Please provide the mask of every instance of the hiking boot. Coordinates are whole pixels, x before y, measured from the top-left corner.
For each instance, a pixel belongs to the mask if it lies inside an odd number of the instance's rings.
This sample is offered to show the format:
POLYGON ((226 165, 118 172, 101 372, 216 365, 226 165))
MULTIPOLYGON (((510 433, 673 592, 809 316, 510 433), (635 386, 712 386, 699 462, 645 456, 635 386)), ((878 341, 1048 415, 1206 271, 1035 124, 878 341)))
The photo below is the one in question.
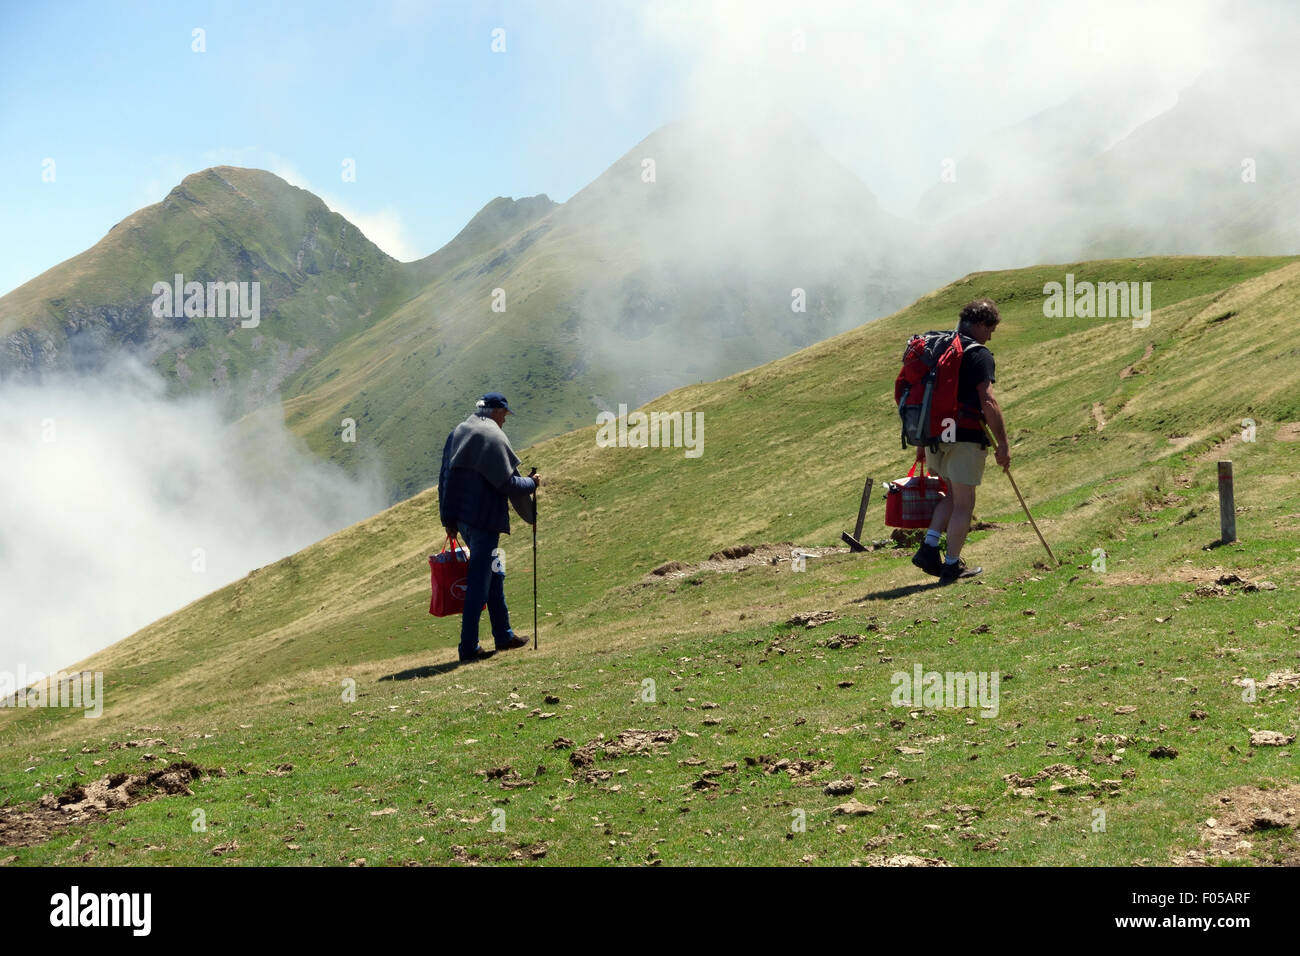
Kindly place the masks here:
POLYGON ((527 638, 512 634, 510 638, 505 642, 496 642, 495 647, 497 651, 505 651, 520 648, 526 646, 530 642, 527 638))
POLYGON ((461 662, 469 662, 485 660, 494 655, 495 651, 485 649, 480 645, 475 648, 469 655, 462 653, 458 656, 461 662))
POLYGON ((943 564, 938 546, 923 543, 912 559, 912 563, 927 574, 940 577, 943 564))
POLYGON ((954 563, 945 563, 939 575, 941 582, 947 583, 961 579, 975 576, 982 573, 982 567, 969 568, 961 557, 954 563))

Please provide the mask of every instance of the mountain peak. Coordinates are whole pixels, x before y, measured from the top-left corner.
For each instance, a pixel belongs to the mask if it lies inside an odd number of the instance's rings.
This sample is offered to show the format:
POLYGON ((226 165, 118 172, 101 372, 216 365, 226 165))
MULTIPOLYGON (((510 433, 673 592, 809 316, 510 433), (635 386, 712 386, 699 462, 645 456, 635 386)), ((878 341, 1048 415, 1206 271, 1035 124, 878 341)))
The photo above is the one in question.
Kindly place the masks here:
POLYGON ((543 193, 530 197, 514 198, 503 196, 496 197, 483 206, 451 241, 429 256, 415 263, 425 274, 445 269, 495 247, 550 213, 560 205, 543 193))

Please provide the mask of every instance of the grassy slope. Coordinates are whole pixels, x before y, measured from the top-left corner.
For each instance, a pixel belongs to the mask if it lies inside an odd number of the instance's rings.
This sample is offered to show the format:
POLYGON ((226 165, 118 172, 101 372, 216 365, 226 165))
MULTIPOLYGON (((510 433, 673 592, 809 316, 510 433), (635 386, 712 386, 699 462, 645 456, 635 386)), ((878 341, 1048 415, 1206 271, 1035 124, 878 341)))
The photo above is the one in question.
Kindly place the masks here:
MULTIPOLYGON (((1165 259, 1091 263, 970 276, 888 317, 742 375, 668 394, 652 407, 705 412, 705 456, 689 461, 679 451, 595 449, 591 428, 542 443, 523 456, 551 477, 542 509, 542 650, 451 670, 458 621, 428 617, 426 555, 438 537, 432 489, 193 604, 84 663, 107 674, 109 707, 96 724, 56 710, 5 714, 0 794, 11 804, 66 787, 76 775, 142 766, 138 750, 108 750, 109 741, 150 734, 203 766, 225 766, 230 776, 200 783, 194 798, 160 800, 17 854, 21 862, 212 862, 211 847, 236 839, 224 862, 493 860, 546 843, 548 863, 661 860, 671 863, 849 861, 887 852, 939 856, 955 863, 1159 863, 1196 842, 1196 825, 1224 787, 1294 778, 1290 749, 1249 749, 1247 729, 1297 730, 1293 699, 1275 690, 1246 705, 1232 679, 1295 666, 1298 502, 1292 475, 1296 450, 1279 425, 1300 419, 1300 365, 1283 329, 1300 302, 1300 262, 1256 259, 1165 259), (992 343, 1015 447, 1015 473, 1064 566, 1047 571, 1007 484, 991 472, 976 510, 999 528, 974 533, 967 554, 987 568, 982 580, 947 589, 925 588, 901 551, 811 559, 803 575, 786 565, 642 583, 646 571, 665 560, 697 561, 724 545, 767 540, 829 545, 852 519, 863 475, 889 479, 905 468, 887 398, 905 334, 948 324, 958 305, 979 293, 998 299, 1006 319, 992 343), (1069 270, 1079 279, 1150 279, 1158 310, 1149 329, 1133 330, 1128 320, 1043 319, 1041 286, 1069 270), (934 670, 1000 670, 1002 711, 992 720, 964 710, 890 707, 890 674, 919 664, 934 670), (633 727, 683 731, 662 753, 596 761, 616 775, 600 783, 576 779, 556 736, 584 742, 633 727), (1064 762, 1122 783, 1112 797, 1040 788, 1038 799, 1011 797, 1002 777, 1064 762), (1237 464, 1241 544, 1203 551, 1217 535, 1214 462, 1225 439, 1237 464), (1191 577, 1213 567, 1274 581, 1281 589, 1219 598, 1192 597, 1191 577), (840 822, 820 785, 845 774, 879 783, 857 793, 876 813, 840 822), (745 765, 761 754, 833 761, 810 786, 745 765), (836 609, 842 620, 807 632, 782 626, 794 611, 836 609), (536 785, 507 792, 478 772, 508 764, 536 785), (1118 765, 1095 763, 1114 748, 1094 742, 1099 733, 1133 738, 1118 765), (833 651, 817 643, 834 632, 869 634, 857 647, 833 651), (1247 414, 1259 423, 1258 442, 1232 441, 1247 414), (712 791, 693 782, 735 760, 712 791), (203 807, 210 829, 193 834, 188 812, 203 807), (807 833, 790 834, 791 810, 807 811, 807 833), (1106 574, 1090 571, 1094 547, 1109 553, 1106 574), (1146 757, 1157 743, 1177 748, 1174 761, 1146 757), (490 831, 493 808, 506 810, 506 832, 490 831), (341 681, 356 680, 359 700, 341 700, 341 681), (1091 831, 1098 804, 1109 814, 1105 833, 1091 831), (657 702, 641 700, 644 680, 656 681, 657 702), (380 680, 426 666, 415 680, 380 680)), ((527 630, 531 563, 526 536, 507 539, 508 592, 520 630, 527 630)), ((1259 839, 1255 860, 1280 852, 1277 839, 1259 839)), ((867 535, 879 535, 880 501, 873 502, 867 535)))
POLYGON ((419 294, 361 334, 345 342, 288 384, 284 405, 287 423, 320 455, 341 462, 375 448, 381 449, 395 495, 408 498, 436 477, 442 440, 451 426, 469 412, 465 400, 492 388, 505 390, 515 405, 528 410, 524 428, 533 436, 576 428, 588 418, 575 410, 591 407, 591 378, 579 382, 570 371, 582 360, 572 330, 565 328, 561 302, 568 288, 567 275, 575 266, 533 247, 515 262, 499 265, 480 274, 475 270, 496 256, 496 246, 471 258, 469 267, 444 273, 420 290, 419 294), (340 422, 347 416, 357 420, 357 443, 348 446, 339 442, 340 422), (489 311, 493 288, 508 288, 506 316, 489 311))

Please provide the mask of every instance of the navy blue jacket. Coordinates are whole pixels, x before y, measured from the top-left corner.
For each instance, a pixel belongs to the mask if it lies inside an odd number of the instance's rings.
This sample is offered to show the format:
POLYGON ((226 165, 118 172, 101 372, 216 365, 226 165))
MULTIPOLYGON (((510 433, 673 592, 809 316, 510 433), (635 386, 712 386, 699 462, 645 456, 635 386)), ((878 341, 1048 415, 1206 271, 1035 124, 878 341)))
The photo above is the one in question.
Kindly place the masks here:
POLYGON ((443 526, 454 528, 461 522, 478 529, 493 532, 510 533, 509 498, 511 494, 530 495, 535 486, 531 479, 513 475, 505 486, 499 489, 492 486, 477 469, 449 468, 450 453, 453 435, 449 435, 444 447, 439 482, 439 499, 440 519, 443 526))

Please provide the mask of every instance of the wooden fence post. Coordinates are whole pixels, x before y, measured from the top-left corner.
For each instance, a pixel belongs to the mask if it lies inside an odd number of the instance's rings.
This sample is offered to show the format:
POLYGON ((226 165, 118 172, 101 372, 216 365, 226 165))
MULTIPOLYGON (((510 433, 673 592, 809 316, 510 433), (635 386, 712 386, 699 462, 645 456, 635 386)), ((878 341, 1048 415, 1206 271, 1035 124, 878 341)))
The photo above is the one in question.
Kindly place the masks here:
POLYGON ((1218 477, 1221 535, 1221 542, 1225 544, 1236 540, 1235 506, 1234 502, 1233 467, 1232 461, 1218 461, 1218 477))

